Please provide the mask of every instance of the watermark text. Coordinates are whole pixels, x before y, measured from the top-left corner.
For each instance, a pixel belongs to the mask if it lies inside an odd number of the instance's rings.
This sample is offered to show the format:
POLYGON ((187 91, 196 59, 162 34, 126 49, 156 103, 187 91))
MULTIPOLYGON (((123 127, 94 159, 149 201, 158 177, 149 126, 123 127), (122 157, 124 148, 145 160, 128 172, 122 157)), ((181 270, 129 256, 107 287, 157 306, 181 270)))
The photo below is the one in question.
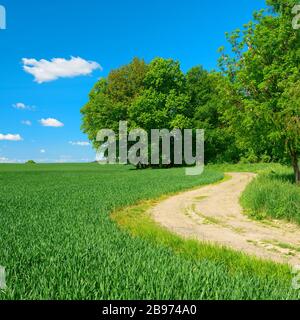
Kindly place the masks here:
POLYGON ((0 266, 0 290, 5 290, 7 288, 6 283, 6 271, 4 267, 0 266))
POLYGON ((100 145, 97 151, 97 161, 101 164, 117 164, 131 164, 135 166, 177 165, 186 165, 186 175, 201 175, 204 170, 204 130, 198 129, 186 129, 182 130, 174 128, 171 132, 167 129, 152 129, 148 131, 138 128, 132 130, 128 133, 128 126, 126 121, 119 121, 119 132, 116 134, 112 129, 103 129, 98 132, 96 140, 100 145))
POLYGON ((0 5, 0 30, 5 30, 6 28, 6 10, 4 6, 2 5, 0 5))
POLYGON ((292 23, 293 29, 297 30, 300 29, 300 4, 296 5, 295 5, 292 10, 292 14, 295 15, 292 21, 292 23))

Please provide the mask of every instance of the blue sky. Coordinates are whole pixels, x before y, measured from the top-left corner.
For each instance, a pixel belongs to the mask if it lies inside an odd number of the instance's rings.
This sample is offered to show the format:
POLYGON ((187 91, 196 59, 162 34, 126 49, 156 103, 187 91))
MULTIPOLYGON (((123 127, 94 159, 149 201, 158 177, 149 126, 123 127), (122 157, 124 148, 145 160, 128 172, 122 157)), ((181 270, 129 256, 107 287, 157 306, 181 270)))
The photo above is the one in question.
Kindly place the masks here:
POLYGON ((264 7, 264 0, 185 0, 112 0, 108 1, 96 0, 40 0, 0 0, 0 4, 6 7, 7 29, 0 32, 0 162, 35 160, 41 162, 72 162, 93 161, 96 155, 91 146, 84 145, 88 140, 80 130, 81 120, 80 109, 87 101, 88 93, 98 78, 106 76, 110 70, 128 62, 136 55, 148 61, 158 56, 179 60, 184 71, 200 63, 207 69, 215 69, 218 56, 217 49, 226 43, 224 33, 240 27, 250 20, 254 10, 264 7), (24 72, 24 63, 29 68, 24 72), (70 61, 71 57, 80 58, 70 61))

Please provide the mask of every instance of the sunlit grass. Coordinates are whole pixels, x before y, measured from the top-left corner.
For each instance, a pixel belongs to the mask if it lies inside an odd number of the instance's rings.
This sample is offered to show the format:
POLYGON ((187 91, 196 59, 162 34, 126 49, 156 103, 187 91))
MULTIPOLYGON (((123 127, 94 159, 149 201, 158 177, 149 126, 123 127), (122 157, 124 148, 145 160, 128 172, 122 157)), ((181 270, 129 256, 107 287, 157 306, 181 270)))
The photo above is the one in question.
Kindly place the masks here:
POLYGON ((300 224, 300 187, 294 184, 294 180, 292 169, 282 167, 276 170, 263 173, 258 176, 246 189, 241 198, 241 203, 246 210, 247 213, 253 217, 259 219, 263 219, 269 217, 277 219, 283 219, 300 224))

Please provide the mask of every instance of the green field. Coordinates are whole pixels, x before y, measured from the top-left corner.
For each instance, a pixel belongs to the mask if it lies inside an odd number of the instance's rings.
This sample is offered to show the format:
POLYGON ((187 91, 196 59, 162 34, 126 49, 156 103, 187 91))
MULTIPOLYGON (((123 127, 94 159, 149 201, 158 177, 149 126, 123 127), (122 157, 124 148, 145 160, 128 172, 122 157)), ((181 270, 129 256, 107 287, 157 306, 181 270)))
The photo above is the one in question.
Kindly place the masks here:
POLYGON ((300 297, 299 292, 291 289, 291 280, 292 276, 288 267, 259 261, 224 249, 202 250, 202 254, 194 257, 189 252, 201 250, 201 244, 193 244, 169 235, 168 241, 159 241, 167 236, 151 226, 145 230, 147 237, 137 236, 133 237, 131 233, 120 227, 111 218, 111 213, 123 207, 135 204, 141 200, 156 198, 167 193, 175 192, 196 186, 220 181, 224 176, 220 168, 209 167, 202 176, 190 177, 184 175, 184 169, 158 170, 136 170, 128 166, 100 166, 96 164, 54 164, 52 165, 0 165, 0 265, 5 266, 7 273, 7 290, 0 293, 0 299, 296 299, 300 297), (153 240, 149 239, 153 231, 153 240))

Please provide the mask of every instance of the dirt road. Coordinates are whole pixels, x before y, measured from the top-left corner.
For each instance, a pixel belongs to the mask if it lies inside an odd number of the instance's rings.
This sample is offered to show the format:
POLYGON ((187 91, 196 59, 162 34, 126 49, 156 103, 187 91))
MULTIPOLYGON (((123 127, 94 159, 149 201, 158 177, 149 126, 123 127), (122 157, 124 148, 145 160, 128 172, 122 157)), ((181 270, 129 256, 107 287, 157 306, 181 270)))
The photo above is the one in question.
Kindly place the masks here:
POLYGON ((296 225, 282 221, 275 220, 255 221, 249 218, 244 214, 239 202, 240 196, 249 182, 256 176, 252 173, 227 173, 232 178, 219 184, 205 186, 198 189, 182 193, 171 197, 161 202, 151 209, 151 213, 156 221, 165 227, 178 234, 184 237, 193 238, 203 241, 211 242, 266 259, 270 259, 279 262, 285 262, 293 265, 300 264, 300 227, 296 225))

